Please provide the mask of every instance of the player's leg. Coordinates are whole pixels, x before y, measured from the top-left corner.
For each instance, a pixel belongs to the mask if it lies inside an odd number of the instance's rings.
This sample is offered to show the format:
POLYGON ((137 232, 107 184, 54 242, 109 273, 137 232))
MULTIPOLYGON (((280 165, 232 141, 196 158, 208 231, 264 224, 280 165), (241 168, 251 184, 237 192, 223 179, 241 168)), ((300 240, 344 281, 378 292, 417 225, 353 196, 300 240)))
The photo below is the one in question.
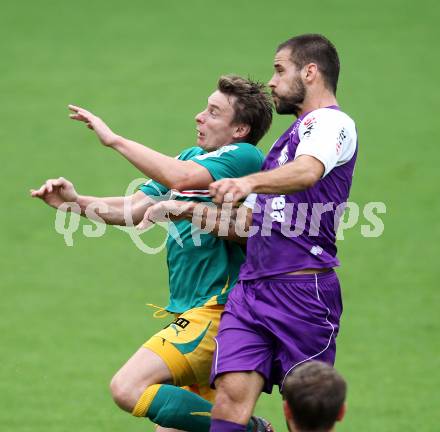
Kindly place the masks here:
POLYGON ((145 390, 154 384, 171 382, 172 378, 172 374, 166 364, 161 357, 149 349, 142 346, 133 355, 115 375, 112 380, 110 386, 112 396, 117 405, 125 411, 132 412, 145 390))
POLYGON ((208 432, 210 425, 210 412, 212 408, 212 404, 198 395, 190 391, 183 388, 171 385, 158 385, 154 386, 157 390, 150 399, 150 403, 144 405, 145 409, 134 411, 134 415, 141 417, 146 417, 156 424, 163 427, 181 430, 190 431, 208 432))
MULTIPOLYGON (((120 408, 138 417, 147 417, 155 423, 164 426, 164 429, 171 427, 177 430, 198 431, 209 430, 212 403, 191 391, 165 383, 174 381, 173 374, 161 356, 146 347, 141 347, 116 374, 112 380, 110 385, 112 396, 120 408)), ((180 372, 179 380, 183 382, 187 379, 194 380, 191 376, 192 372, 186 370, 188 378, 185 377, 185 358, 180 358, 181 366, 173 370, 175 375, 180 372)), ((170 351, 175 361, 179 362, 179 353, 170 351)), ((169 344, 164 340, 165 345, 169 344)))
POLYGON ((212 412, 212 422, 211 431, 245 431, 254 409, 257 400, 264 386, 264 379, 258 372, 234 372, 221 375, 215 380, 215 384, 217 392, 215 403, 212 412))
MULTIPOLYGON (((188 431, 203 432, 208 432, 211 424, 211 411, 215 393, 209 386, 210 375, 215 342, 214 337, 217 333, 223 306, 213 306, 193 309, 182 314, 170 325, 151 338, 144 346, 157 354, 167 366, 172 376, 171 384, 155 384, 146 388, 133 410, 133 415, 148 418, 155 423, 164 427, 188 431), (190 385, 191 391, 180 386, 190 385)), ((247 428, 249 432, 261 430, 261 420, 253 419, 248 422, 247 428)))
MULTIPOLYGON (((170 385, 157 385, 151 387, 159 389, 151 400, 151 404, 144 411, 135 413, 139 416, 145 416, 155 423, 159 425, 176 428, 180 430, 199 432, 209 432, 212 419, 211 414, 214 391, 211 389, 203 387, 195 389, 183 388, 170 385)), ((247 432, 255 432, 266 431, 267 424, 263 419, 251 417, 244 428, 247 432)), ((176 429, 160 428, 164 432, 171 432, 176 429)))
POLYGON ((212 404, 214 392, 208 387, 210 370, 215 343, 213 338, 217 331, 223 306, 204 308, 197 308, 183 313, 175 321, 155 335, 144 344, 144 348, 149 350, 155 354, 167 368, 169 374, 162 374, 161 378, 166 377, 166 381, 149 382, 141 394, 137 390, 138 400, 132 410, 132 414, 139 417, 146 417, 155 423, 163 427, 191 431, 209 431, 212 404), (180 386, 191 385, 191 391, 180 386), (195 383, 199 384, 196 389, 195 383))
POLYGON ((272 388, 272 379, 271 375, 272 363, 272 348, 273 342, 268 337, 268 333, 260 322, 258 308, 255 307, 257 295, 252 283, 241 282, 234 289, 230 295, 222 317, 219 332, 216 338, 217 344, 211 375, 211 380, 215 385, 217 393, 212 413, 211 431, 245 431, 254 409, 258 397, 263 389, 269 393, 272 388))

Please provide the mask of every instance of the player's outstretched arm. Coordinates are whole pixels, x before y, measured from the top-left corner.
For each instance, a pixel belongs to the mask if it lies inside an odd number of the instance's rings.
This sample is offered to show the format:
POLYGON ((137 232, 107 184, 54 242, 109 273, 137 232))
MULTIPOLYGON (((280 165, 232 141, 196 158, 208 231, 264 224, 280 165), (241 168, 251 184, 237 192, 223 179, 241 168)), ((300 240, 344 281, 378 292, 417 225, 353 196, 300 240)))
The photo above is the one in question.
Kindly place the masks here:
POLYGON ((210 186, 210 193, 215 203, 220 204, 224 202, 226 194, 231 194, 233 203, 235 204, 242 199, 252 193, 273 194, 290 194, 310 188, 324 175, 324 164, 313 156, 301 155, 295 160, 275 169, 254 174, 240 178, 230 179, 224 179, 214 182, 210 186))
POLYGON ((148 207, 155 203, 154 199, 139 191, 130 196, 124 197, 99 197, 79 195, 76 191, 73 184, 61 176, 60 178, 47 180, 39 189, 31 189, 30 193, 32 197, 39 198, 52 207, 66 211, 75 211, 82 216, 112 225, 137 225, 142 219, 148 207), (65 206, 66 203, 77 204, 73 206, 65 206))
POLYGON ((136 228, 143 230, 148 227, 153 223, 162 221, 166 222, 180 220, 187 220, 203 231, 225 239, 245 244, 249 233, 249 228, 252 222, 252 210, 244 205, 234 209, 227 205, 222 208, 215 205, 198 202, 192 202, 172 200, 159 202, 148 208, 142 220, 136 228))
POLYGON ((71 111, 70 118, 79 121, 84 122, 88 128, 93 130, 104 145, 114 149, 122 155, 145 175, 171 189, 183 190, 188 189, 206 189, 210 182, 212 182, 212 178, 208 170, 202 166, 192 161, 185 161, 179 160, 156 151, 144 145, 128 139, 116 134, 108 127, 104 121, 90 112, 80 107, 69 105, 71 111))

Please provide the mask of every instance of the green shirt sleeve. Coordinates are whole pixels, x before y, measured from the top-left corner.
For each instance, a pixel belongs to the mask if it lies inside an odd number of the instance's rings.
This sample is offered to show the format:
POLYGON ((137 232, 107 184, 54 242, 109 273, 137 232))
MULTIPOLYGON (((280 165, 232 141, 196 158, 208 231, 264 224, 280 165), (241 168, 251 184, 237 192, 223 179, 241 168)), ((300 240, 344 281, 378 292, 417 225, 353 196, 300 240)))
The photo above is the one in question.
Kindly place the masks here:
POLYGON ((161 197, 165 195, 170 190, 161 184, 153 180, 150 180, 140 186, 139 189, 140 190, 146 194, 146 195, 154 197, 161 197))
POLYGON ((226 145, 215 151, 191 157, 191 160, 205 167, 210 173, 214 180, 218 180, 224 178, 233 178, 245 176, 260 171, 264 158, 262 152, 252 144, 244 143, 236 143, 234 144, 226 145))

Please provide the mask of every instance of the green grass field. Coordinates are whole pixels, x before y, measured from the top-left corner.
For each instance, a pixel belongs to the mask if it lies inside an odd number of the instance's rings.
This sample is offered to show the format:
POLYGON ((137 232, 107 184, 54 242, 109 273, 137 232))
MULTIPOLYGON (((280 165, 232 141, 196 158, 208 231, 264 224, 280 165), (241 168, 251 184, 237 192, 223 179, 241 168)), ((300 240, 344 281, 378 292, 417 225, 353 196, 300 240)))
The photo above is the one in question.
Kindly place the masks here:
MULTIPOLYGON (((268 81, 276 45, 291 36, 305 32, 321 32, 338 46, 342 67, 338 98, 341 105, 357 122, 360 140, 359 155, 351 199, 362 206, 369 201, 383 201, 387 207, 384 234, 378 238, 362 238, 360 224, 345 233, 345 239, 339 243, 345 309, 339 338, 337 367, 349 380, 348 414, 338 431, 440 431, 440 325, 438 315, 440 302, 438 253, 440 204, 437 196, 440 134, 436 116, 440 98, 439 81, 440 4, 435 1, 319 1, 314 3, 246 1, 128 2, 79 0, 75 2, 58 1, 12 2, 2 4, 0 83, 0 129, 2 169, 0 347, 0 430, 7 432, 107 432, 152 430, 152 425, 116 409, 107 390, 111 375, 148 336, 165 325, 165 321, 153 319, 145 303, 167 304, 167 278, 165 254, 147 255, 138 250, 125 232, 110 227, 101 238, 87 238, 79 231, 73 235, 74 245, 68 248, 54 228, 55 211, 28 197, 29 188, 39 186, 45 179, 61 175, 73 181, 80 193, 96 195, 121 195, 131 180, 141 176, 124 159, 100 145, 89 130, 67 119, 67 103, 82 105, 102 116, 117 132, 172 155, 195 143, 194 115, 202 109, 220 74, 237 73, 268 81)), ((257 412, 272 420, 278 431, 285 430, 278 392, 261 398, 257 412)), ((278 116, 261 146, 266 151, 293 119, 278 116)), ((161 244, 165 231, 157 228, 143 237, 150 246, 161 244)))

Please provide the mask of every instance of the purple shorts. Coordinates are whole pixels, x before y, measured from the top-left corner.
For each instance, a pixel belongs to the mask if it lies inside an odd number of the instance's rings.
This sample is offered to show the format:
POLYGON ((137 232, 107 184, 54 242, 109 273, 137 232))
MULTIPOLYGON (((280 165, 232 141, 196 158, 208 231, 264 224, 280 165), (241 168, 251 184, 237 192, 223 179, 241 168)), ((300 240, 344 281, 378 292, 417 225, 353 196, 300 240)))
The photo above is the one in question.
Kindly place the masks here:
POLYGON ((281 391, 286 375, 297 366, 311 359, 319 360, 333 364, 336 352, 336 337, 338 333, 342 306, 340 287, 337 275, 333 270, 325 273, 308 275, 284 275, 256 280, 238 282, 231 292, 220 322, 219 332, 216 338, 217 346, 214 356, 211 374, 211 385, 218 375, 229 372, 256 371, 265 378, 264 392, 271 393, 274 384, 278 384, 281 391))

